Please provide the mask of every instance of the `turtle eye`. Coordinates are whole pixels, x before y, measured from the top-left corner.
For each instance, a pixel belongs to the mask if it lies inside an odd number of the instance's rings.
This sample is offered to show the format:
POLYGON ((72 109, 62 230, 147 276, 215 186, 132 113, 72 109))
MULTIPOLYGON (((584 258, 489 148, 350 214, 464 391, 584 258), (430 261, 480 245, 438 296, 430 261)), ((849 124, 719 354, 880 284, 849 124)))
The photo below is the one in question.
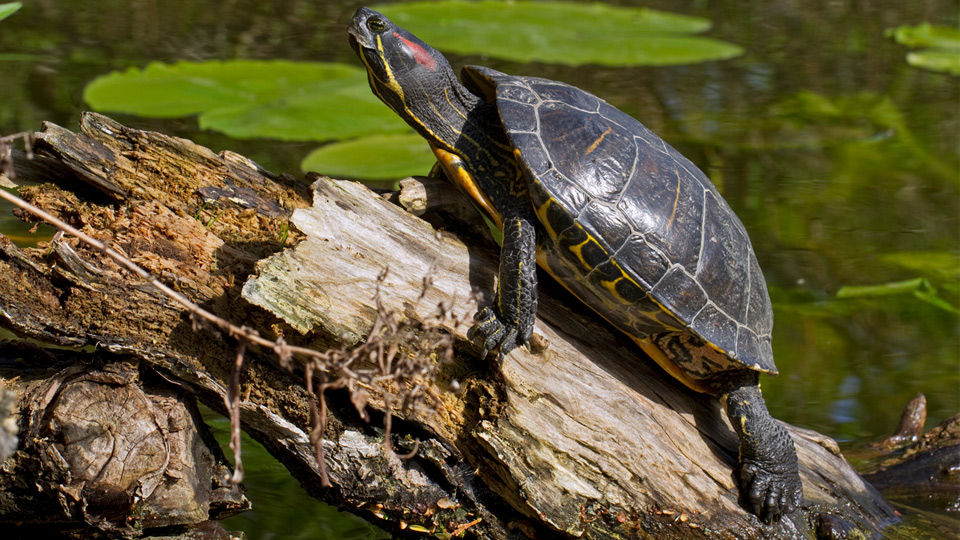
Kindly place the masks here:
POLYGON ((387 28, 387 24, 382 18, 378 17, 373 17, 367 20, 367 26, 372 32, 379 33, 384 32, 387 28))

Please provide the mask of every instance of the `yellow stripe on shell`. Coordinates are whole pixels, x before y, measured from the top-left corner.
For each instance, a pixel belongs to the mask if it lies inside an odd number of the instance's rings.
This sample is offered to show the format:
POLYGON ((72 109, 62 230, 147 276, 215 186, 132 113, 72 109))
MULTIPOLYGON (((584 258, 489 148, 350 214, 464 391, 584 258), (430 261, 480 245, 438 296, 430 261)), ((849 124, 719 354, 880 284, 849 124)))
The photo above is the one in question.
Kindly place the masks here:
POLYGON ((612 127, 608 126, 606 130, 588 147, 584 154, 584 157, 589 156, 602 142, 607 135, 612 132, 612 127))
POLYGON ((572 245, 568 248, 570 252, 574 254, 584 267, 585 269, 590 270, 594 267, 584 259, 582 252, 584 246, 588 243, 592 242, 595 244, 597 243, 588 235, 587 239, 580 243, 581 244, 572 245))
POLYGON ((629 303, 626 299, 622 297, 616 289, 616 284, 625 278, 621 276, 612 281, 600 280, 600 284, 606 289, 607 289, 613 297, 622 304, 629 303))
POLYGON ((660 348, 655 345, 649 337, 645 338, 638 338, 630 336, 641 348, 644 352, 673 377, 681 382, 688 387, 695 391, 703 393, 711 393, 712 389, 707 385, 700 381, 689 376, 688 373, 678 366, 666 356, 660 348))
POLYGON ((547 211, 550 205, 554 203, 553 199, 549 199, 534 210, 540 222, 544 227, 549 237, 555 242, 558 234, 556 232, 547 218, 547 211))
MULTIPOLYGON (((711 393, 711 388, 702 382, 691 377, 683 370, 668 358, 652 341, 649 337, 641 338, 626 334, 649 356, 659 365, 672 376, 694 391, 705 393, 711 393)), ((577 296, 575 291, 566 286, 566 282, 558 276, 550 266, 543 250, 537 249, 537 261, 540 267, 548 272, 559 283, 575 296, 577 296)))

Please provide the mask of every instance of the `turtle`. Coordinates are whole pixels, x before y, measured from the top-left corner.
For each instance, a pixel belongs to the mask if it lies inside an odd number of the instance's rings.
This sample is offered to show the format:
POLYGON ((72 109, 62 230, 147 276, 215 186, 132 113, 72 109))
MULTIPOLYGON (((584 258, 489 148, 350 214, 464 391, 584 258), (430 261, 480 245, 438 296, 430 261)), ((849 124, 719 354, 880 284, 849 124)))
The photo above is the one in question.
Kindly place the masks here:
POLYGON ((371 91, 427 140, 445 177, 471 198, 503 233, 494 303, 479 309, 469 335, 484 351, 500 359, 517 347, 529 344, 537 311, 538 265, 581 301, 629 337, 671 375, 693 390, 719 398, 739 438, 739 480, 745 506, 765 522, 771 523, 802 505, 802 489, 795 446, 787 430, 769 414, 759 388, 759 374, 777 374, 771 343, 773 316, 768 290, 745 228, 710 180, 693 163, 635 119, 588 92, 565 83, 534 77, 508 75, 482 66, 463 66, 460 80, 444 55, 378 12, 361 7, 349 25, 349 42, 366 68, 371 91))

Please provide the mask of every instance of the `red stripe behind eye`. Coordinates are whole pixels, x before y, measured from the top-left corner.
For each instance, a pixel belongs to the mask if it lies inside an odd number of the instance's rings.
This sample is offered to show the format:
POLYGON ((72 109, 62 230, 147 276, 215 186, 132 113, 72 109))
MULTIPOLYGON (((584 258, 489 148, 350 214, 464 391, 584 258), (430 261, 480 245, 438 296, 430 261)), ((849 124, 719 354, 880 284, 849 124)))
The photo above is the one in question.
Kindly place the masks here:
POLYGON ((402 41, 412 53, 416 62, 421 65, 432 71, 436 70, 436 60, 421 46, 405 38, 395 31, 394 35, 402 41))

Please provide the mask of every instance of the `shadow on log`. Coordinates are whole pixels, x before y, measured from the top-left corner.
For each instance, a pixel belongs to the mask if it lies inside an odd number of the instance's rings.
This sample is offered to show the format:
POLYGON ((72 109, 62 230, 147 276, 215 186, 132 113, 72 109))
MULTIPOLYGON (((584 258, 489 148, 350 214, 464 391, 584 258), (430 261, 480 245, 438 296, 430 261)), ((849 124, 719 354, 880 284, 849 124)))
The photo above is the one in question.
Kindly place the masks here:
MULTIPOLYGON (((447 328, 458 340, 454 359, 439 366, 432 410, 393 408, 392 445, 400 453, 416 450, 407 460, 386 449, 378 422, 364 423, 346 391, 331 392, 322 443, 332 488, 322 488, 310 438, 310 402, 300 374, 284 371, 271 351, 248 349, 242 369, 242 428, 259 441, 316 497, 362 516, 402 537, 465 535, 478 538, 814 538, 818 514, 837 516, 869 536, 896 518, 894 510, 846 462, 831 439, 788 425, 799 455, 806 504, 774 526, 764 526, 740 504, 735 476, 737 440, 718 403, 688 390, 661 371, 630 342, 583 309, 559 287, 544 284, 532 350, 516 350, 504 360, 501 376, 477 358, 461 324, 447 328)), ((22 180, 59 182, 23 189, 23 197, 102 239, 216 314, 288 343, 319 348, 349 346, 366 340, 377 315, 386 309, 411 320, 427 320, 445 309, 455 320, 469 320, 476 308, 474 291, 492 291, 497 253, 482 242, 467 244, 359 184, 317 177, 310 191, 291 177, 273 175, 238 155, 213 153, 186 140, 129 129, 99 115, 85 114, 78 134, 47 123, 34 145, 46 168, 20 168, 22 180)), ((21 249, 0 238, 0 322, 20 336, 72 347, 91 345, 129 357, 221 413, 236 345, 204 331, 195 331, 184 312, 95 251, 63 238, 39 249, 21 249)), ((360 411, 382 418, 388 405, 373 392, 360 411)), ((418 346, 409 342, 400 354, 418 346)))

